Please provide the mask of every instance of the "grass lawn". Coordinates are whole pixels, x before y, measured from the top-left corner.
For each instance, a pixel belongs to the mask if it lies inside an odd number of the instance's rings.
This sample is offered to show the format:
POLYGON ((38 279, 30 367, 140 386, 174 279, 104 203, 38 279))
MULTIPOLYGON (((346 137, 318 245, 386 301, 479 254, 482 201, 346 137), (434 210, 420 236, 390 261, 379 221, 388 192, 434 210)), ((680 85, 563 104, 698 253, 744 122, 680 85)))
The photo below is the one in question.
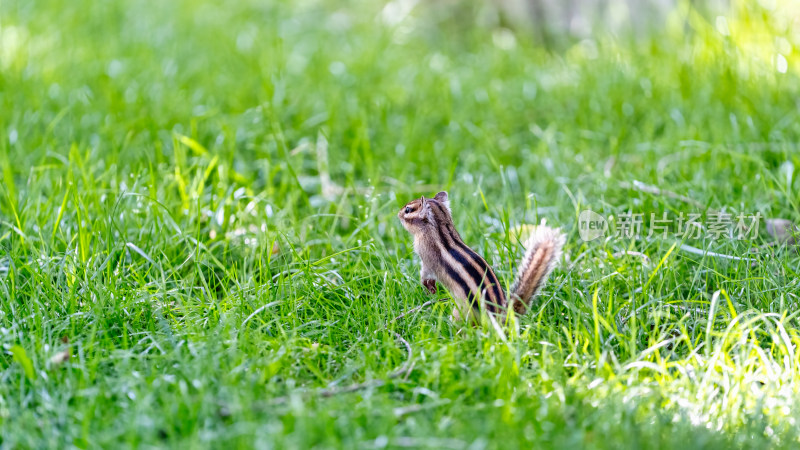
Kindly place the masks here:
POLYGON ((728 19, 706 19, 682 1, 652 36, 601 33, 587 40, 564 37, 543 48, 529 29, 508 30, 490 3, 410 2, 245 1, 176 1, 3 0, 0 8, 0 447, 361 448, 758 448, 800 446, 799 257, 795 249, 772 245, 763 219, 753 238, 659 236, 581 240, 577 216, 586 208, 612 219, 612 233, 625 213, 666 215, 730 213, 800 221, 799 39, 791 14, 736 0, 728 19), (501 330, 450 322, 451 302, 440 302, 394 319, 431 299, 420 284, 411 239, 395 216, 405 201, 447 189, 455 221, 465 241, 488 259, 507 286, 522 255, 517 226, 547 221, 568 233, 564 259, 529 314, 501 330))

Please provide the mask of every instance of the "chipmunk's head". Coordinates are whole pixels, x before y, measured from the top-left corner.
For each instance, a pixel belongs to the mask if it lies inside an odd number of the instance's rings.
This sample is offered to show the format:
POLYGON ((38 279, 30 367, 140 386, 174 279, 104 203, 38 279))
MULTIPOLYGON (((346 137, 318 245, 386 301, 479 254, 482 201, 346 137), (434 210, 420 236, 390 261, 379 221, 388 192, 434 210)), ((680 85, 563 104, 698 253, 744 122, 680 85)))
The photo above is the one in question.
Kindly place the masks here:
POLYGON ((423 197, 414 200, 406 204, 398 213, 398 217, 403 225, 410 233, 415 234, 422 233, 434 226, 442 220, 450 220, 450 212, 447 192, 441 191, 433 198, 427 198, 423 197))

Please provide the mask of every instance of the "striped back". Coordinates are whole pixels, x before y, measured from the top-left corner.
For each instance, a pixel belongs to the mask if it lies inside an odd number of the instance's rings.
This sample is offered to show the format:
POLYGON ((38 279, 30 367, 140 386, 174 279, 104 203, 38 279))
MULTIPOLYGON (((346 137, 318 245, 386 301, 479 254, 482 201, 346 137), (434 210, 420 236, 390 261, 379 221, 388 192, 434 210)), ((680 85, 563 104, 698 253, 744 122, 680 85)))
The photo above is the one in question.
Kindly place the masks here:
POLYGON ((505 294, 493 270, 485 260, 465 244, 454 227, 450 211, 445 203, 434 199, 425 199, 426 206, 430 208, 431 217, 436 229, 438 239, 442 244, 444 249, 457 264, 445 264, 445 269, 452 280, 468 293, 468 299, 475 310, 480 308, 480 299, 483 299, 488 312, 496 313, 506 306, 505 294))

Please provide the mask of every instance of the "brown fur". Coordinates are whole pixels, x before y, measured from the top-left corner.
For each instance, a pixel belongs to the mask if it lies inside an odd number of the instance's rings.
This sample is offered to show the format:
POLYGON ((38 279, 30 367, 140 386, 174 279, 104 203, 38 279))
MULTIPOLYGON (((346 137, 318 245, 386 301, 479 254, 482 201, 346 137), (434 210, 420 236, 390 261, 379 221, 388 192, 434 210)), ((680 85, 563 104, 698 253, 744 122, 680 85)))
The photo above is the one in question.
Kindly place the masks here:
MULTIPOLYGON (((473 316, 482 307, 491 313, 503 314, 509 305, 505 293, 492 269, 485 260, 466 245, 455 228, 450 211, 447 192, 441 192, 431 199, 422 197, 406 204, 397 215, 403 225, 414 237, 414 247, 422 262, 421 282, 431 293, 435 293, 436 280, 443 284, 458 303, 453 318, 473 316)), ((511 291, 515 300, 513 308, 517 313, 524 313, 531 300, 557 262, 565 239, 561 233, 547 227, 540 227, 540 233, 534 233, 522 262, 518 279, 511 291)))

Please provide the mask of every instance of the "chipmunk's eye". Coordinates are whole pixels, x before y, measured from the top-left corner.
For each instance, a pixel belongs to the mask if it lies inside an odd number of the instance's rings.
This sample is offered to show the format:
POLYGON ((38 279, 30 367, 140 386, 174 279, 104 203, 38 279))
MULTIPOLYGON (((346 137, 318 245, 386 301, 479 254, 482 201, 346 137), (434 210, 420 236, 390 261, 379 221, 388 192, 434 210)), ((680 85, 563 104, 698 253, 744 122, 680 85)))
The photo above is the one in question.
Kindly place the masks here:
POLYGON ((405 213, 407 214, 411 212, 413 210, 409 207, 406 207, 405 209, 405 213))

